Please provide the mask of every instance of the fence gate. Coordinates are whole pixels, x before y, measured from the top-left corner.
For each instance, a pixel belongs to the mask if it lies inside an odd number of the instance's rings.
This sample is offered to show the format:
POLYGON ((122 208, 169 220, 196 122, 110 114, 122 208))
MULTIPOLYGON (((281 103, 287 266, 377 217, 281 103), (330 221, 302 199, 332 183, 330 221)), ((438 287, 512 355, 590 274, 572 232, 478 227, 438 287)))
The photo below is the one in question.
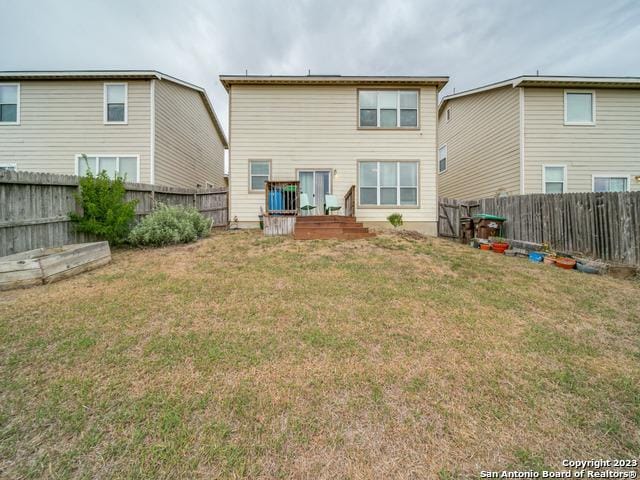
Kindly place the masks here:
POLYGON ((470 216, 477 212, 473 210, 479 207, 479 203, 470 203, 469 201, 444 198, 439 198, 438 236, 445 237, 456 238, 460 238, 460 221, 461 217, 470 216))

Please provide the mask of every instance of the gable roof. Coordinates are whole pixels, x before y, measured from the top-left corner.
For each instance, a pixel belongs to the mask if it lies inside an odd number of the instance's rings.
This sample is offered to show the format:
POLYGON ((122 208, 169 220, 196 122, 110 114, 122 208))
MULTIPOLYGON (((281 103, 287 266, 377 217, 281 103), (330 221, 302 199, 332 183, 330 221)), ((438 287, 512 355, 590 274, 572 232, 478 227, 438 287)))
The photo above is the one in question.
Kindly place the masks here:
POLYGON ((640 77, 599 77, 577 76, 552 76, 524 75, 453 94, 443 97, 439 105, 439 111, 443 108, 444 104, 450 100, 491 90, 510 86, 514 88, 519 87, 555 87, 578 88, 640 88, 640 77))
POLYGON ((193 90, 199 93, 207 109, 221 140, 224 147, 228 149, 228 141, 205 89, 190 83, 155 70, 84 70, 80 71, 72 70, 66 70, 64 71, 0 71, 0 81, 7 80, 54 80, 77 79, 93 79, 97 80, 104 79, 126 80, 147 79, 165 80, 193 90))
POLYGON ((353 76, 331 75, 304 75, 300 76, 290 75, 222 75, 218 78, 228 92, 231 85, 240 84, 245 84, 256 85, 260 84, 285 85, 363 85, 396 86, 404 85, 417 86, 435 86, 438 91, 444 87, 449 80, 449 76, 353 76))

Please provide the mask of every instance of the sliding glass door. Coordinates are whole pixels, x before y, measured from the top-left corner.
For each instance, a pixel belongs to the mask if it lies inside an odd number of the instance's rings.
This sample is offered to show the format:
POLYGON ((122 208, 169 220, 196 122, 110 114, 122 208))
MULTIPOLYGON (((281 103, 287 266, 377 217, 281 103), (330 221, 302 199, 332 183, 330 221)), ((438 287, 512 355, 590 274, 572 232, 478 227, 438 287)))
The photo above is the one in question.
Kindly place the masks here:
POLYGON ((331 193, 331 174, 330 170, 306 170, 298 172, 301 191, 302 194, 306 194, 310 203, 317 207, 308 213, 315 215, 324 215, 325 194, 326 195, 331 193))

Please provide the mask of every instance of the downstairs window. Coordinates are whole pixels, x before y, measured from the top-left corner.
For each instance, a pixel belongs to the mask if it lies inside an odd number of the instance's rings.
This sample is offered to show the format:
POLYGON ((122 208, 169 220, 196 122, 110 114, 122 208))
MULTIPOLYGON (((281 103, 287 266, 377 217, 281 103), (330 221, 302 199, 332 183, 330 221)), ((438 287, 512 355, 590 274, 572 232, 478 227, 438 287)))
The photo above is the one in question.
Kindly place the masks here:
POLYGON ((418 206, 418 162, 392 161, 361 161, 359 165, 359 204, 365 206, 418 206))

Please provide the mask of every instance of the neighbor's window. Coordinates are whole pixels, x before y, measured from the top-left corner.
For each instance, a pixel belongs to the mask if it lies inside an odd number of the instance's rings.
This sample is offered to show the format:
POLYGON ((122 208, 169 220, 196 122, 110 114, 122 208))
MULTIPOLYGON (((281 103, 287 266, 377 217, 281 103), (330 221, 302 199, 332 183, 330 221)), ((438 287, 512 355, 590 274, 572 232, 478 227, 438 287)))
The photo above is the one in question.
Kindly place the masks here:
POLYGON ((269 180, 270 174, 270 162, 267 160, 250 160, 250 190, 255 191, 264 191, 265 187, 265 182, 269 180))
POLYGON ((386 205, 393 206, 416 206, 418 198, 418 162, 387 162, 364 161, 359 163, 359 178, 360 190, 359 201, 360 205, 382 206, 386 205))
POLYGON ((447 122, 450 121, 451 117, 451 110, 452 109, 448 108, 446 110, 446 120, 447 122))
POLYGON ((17 124, 19 116, 19 84, 0 84, 0 123, 13 124, 17 124))
POLYGON ((624 192, 628 191, 629 185, 627 177, 614 177, 594 176, 593 181, 593 192, 624 192))
POLYGON ((447 147, 448 146, 444 145, 439 148, 438 153, 438 165, 439 173, 446 171, 447 167, 447 147))
POLYGON ((379 91, 371 90, 359 90, 359 127, 384 128, 416 128, 418 125, 418 92, 413 90, 383 90, 379 91))
POLYGON ((17 164, 13 163, 0 163, 0 172, 5 171, 17 171, 17 164))
POLYGON ((117 176, 122 177, 128 182, 138 182, 138 156, 94 156, 88 155, 86 159, 80 155, 76 155, 77 169, 78 176, 85 176, 89 170, 94 174, 105 171, 109 177, 114 178, 117 176))
POLYGON ((104 111, 105 123, 126 123, 128 114, 127 111, 127 92, 128 88, 126 83, 105 83, 104 88, 104 111))
POLYGON ((566 167, 562 166, 544 166, 544 193, 565 193, 566 189, 565 182, 566 184, 566 167))
POLYGON ((565 91, 565 124, 582 124, 591 125, 595 123, 595 110, 594 105, 595 93, 591 91, 565 91))

